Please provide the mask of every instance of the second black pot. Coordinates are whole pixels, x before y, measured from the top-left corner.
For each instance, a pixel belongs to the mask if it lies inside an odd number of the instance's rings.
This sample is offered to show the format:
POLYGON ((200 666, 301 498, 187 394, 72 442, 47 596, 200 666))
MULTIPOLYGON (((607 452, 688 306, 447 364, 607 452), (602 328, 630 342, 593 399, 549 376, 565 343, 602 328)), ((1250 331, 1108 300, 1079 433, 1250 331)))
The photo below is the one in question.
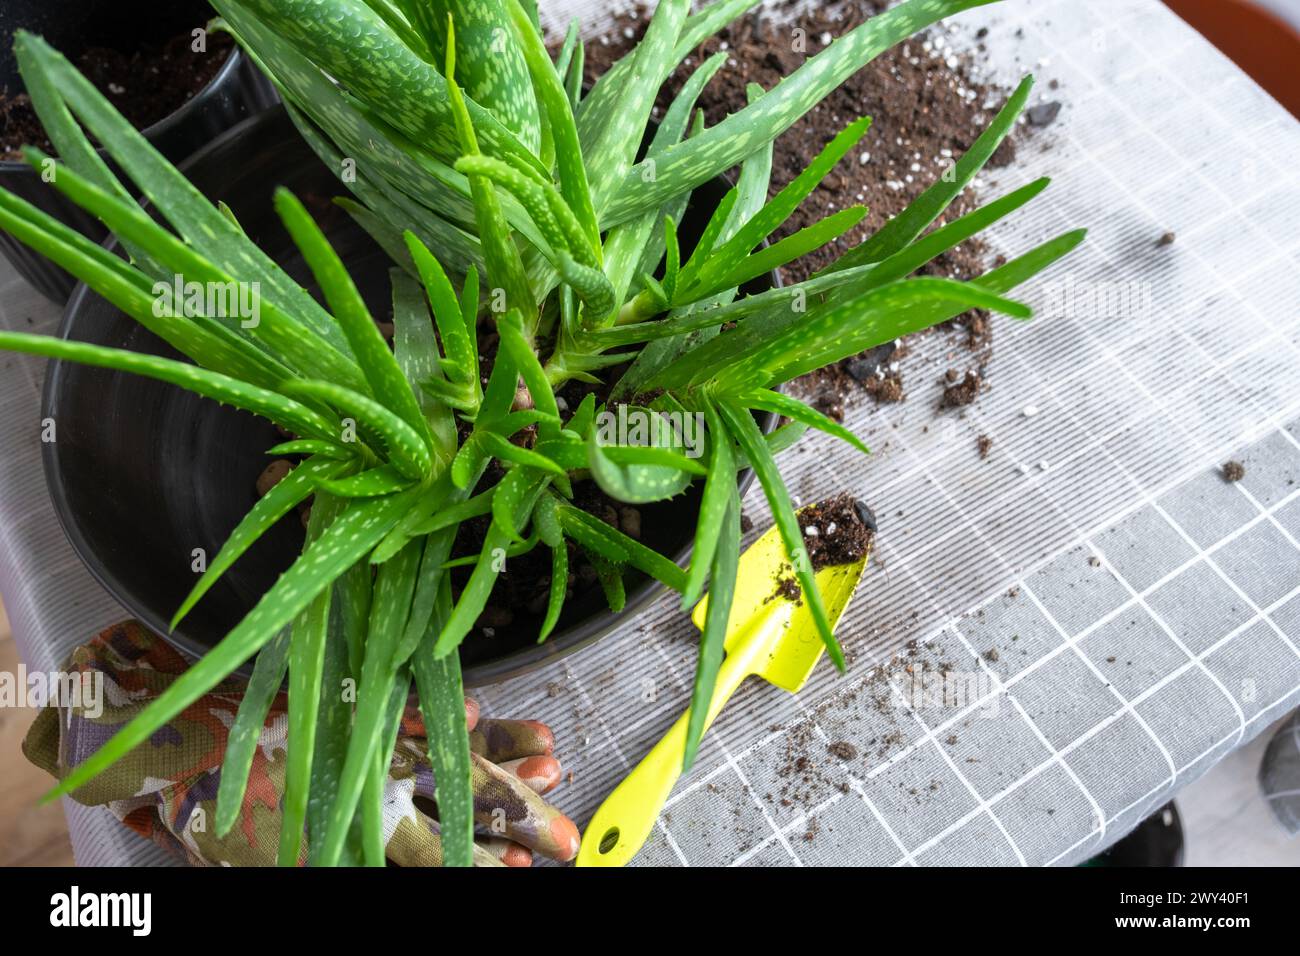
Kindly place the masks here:
MULTIPOLYGON (((12 94, 24 89, 13 51, 13 37, 20 28, 36 33, 73 61, 89 45, 125 50, 165 40, 206 24, 215 13, 205 0, 176 0, 160 5, 154 0, 6 0, 0 13, 0 90, 12 94)), ((278 102, 274 87, 238 48, 233 48, 222 66, 206 86, 174 112, 141 131, 173 163, 187 158, 230 127, 278 102)), ((103 226, 42 181, 37 171, 21 160, 0 160, 0 186, 99 242, 107 233, 103 226)), ((47 298, 63 305, 77 282, 70 275, 7 235, 0 232, 0 250, 19 274, 47 298)))
MULTIPOLYGON (((303 536, 292 516, 276 525, 213 586, 175 633, 168 632, 168 619, 194 584, 193 549, 202 548, 210 560, 255 501, 254 479, 268 461, 264 451, 282 439, 268 422, 156 381, 80 365, 52 363, 46 379, 43 415, 57 422, 57 441, 44 446, 45 475, 57 514, 76 551, 96 578, 137 618, 193 656, 203 654, 237 623, 301 551, 303 536)), ((389 258, 328 199, 342 190, 339 183, 302 142, 283 110, 277 108, 239 125, 181 167, 207 197, 227 201, 250 237, 300 282, 312 289, 309 273, 271 208, 274 187, 284 184, 303 200, 338 250, 376 316, 390 311, 389 258)), ((522 616, 489 637, 477 631, 460 647, 466 685, 494 683, 532 669, 609 634, 663 592, 655 581, 629 579, 626 609, 617 616, 608 611, 599 586, 579 590, 568 604, 556 632, 542 646, 536 643, 537 621, 522 616)), ((166 345, 87 288, 78 285, 64 315, 60 336, 137 351, 174 355, 166 345)), ((683 561, 693 537, 700 488, 697 482, 686 495, 641 508, 643 542, 683 561)), ((695 191, 702 202, 688 211, 681 230, 689 249, 728 185, 718 180, 695 191)))

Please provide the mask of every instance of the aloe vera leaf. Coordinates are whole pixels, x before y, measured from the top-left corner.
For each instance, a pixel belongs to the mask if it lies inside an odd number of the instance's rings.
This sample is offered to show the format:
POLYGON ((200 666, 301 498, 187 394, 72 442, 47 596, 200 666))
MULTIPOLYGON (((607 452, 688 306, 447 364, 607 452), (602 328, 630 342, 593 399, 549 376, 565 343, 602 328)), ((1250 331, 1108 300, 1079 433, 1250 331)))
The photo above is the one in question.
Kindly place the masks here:
MULTIPOLYGON (((339 593, 339 599, 336 603, 341 609, 341 630, 347 645, 348 675, 355 680, 360 679, 364 649, 373 594, 372 570, 369 562, 363 559, 354 563, 335 581, 335 588, 339 593)), ((351 708, 349 707, 349 727, 351 722, 351 708)))
POLYGON ((322 479, 317 482, 317 487, 326 492, 341 498, 363 498, 381 496, 405 489, 411 486, 411 480, 391 466, 382 465, 348 477, 335 479, 322 479))
MULTIPOLYGON (((333 589, 326 586, 297 617, 291 626, 285 788, 281 806, 282 815, 277 858, 277 866, 289 867, 298 865, 309 798, 328 629, 330 621, 330 606, 333 589)), ((325 529, 337 516, 340 506, 326 497, 315 502, 307 531, 308 543, 318 540, 325 529)))
POLYGON ((644 182, 639 165, 629 170, 598 206, 604 228, 660 205, 672 196, 695 187, 735 165, 761 145, 776 138, 866 63, 898 42, 938 20, 993 0, 907 0, 868 20, 808 60, 763 97, 700 134, 666 150, 656 161, 653 181, 644 182))
MULTIPOLYGON (((186 279, 234 289, 238 281, 161 227, 135 204, 122 201, 89 182, 72 169, 62 166, 53 178, 56 188, 83 209, 99 218, 120 240, 129 241, 170 272, 186 279)), ((283 369, 287 366, 309 377, 322 377, 354 384, 362 381, 360 370, 324 340, 305 331, 301 323, 285 313, 272 301, 261 296, 260 283, 252 287, 257 306, 256 325, 252 324, 254 317, 234 315, 209 317, 237 334, 261 341, 275 358, 275 366, 283 369)), ((31 159, 39 159, 39 151, 32 151, 31 159)))
POLYGON ((0 228, 80 279, 158 337, 207 368, 269 389, 289 371, 246 341, 231 338, 224 328, 202 316, 191 318, 153 314, 157 299, 148 278, 112 253, 10 193, 0 192, 0 228))
MULTIPOLYGON (((344 689, 352 673, 347 631, 349 619, 359 611, 363 618, 368 615, 369 586, 368 573, 365 584, 364 607, 345 610, 340 605, 350 599, 349 572, 334 582, 330 609, 331 621, 326 636, 315 750, 311 771, 311 783, 307 806, 309 866, 316 861, 318 837, 325 831, 330 804, 337 789, 352 723, 352 708, 344 689)), ((346 844, 339 861, 344 865, 356 865, 357 857, 346 844)))
POLYGON ((561 424, 558 413, 548 413, 535 408, 511 412, 493 422, 493 431, 504 436, 512 436, 523 429, 536 424, 551 427, 558 433, 561 424))
MULTIPOLYGON (((770 342, 755 355, 755 367, 764 369, 753 381, 764 378, 763 385, 778 383, 855 354, 873 346, 928 328, 947 314, 957 314, 970 308, 982 308, 1024 319, 1033 315, 1028 306, 995 294, 979 284, 921 277, 880 287, 804 322, 805 335, 790 331, 770 342), (846 312, 835 315, 842 307, 846 312)), ((738 378, 750 377, 734 367, 723 376, 738 378)))
POLYGON ((219 838, 227 835, 241 815, 250 771, 260 740, 265 721, 287 671, 290 634, 289 629, 284 629, 262 648, 255 660, 252 673, 240 701, 237 713, 229 731, 219 777, 215 817, 215 832, 219 838))
POLYGON ((28 94, 44 129, 59 156, 68 164, 83 172, 87 177, 120 198, 129 201, 133 200, 79 126, 64 100, 55 76, 46 56, 37 56, 34 52, 44 41, 25 30, 17 30, 14 36, 14 53, 28 94))
MULTIPOLYGON (((740 337, 722 336, 682 357, 653 380, 651 384, 671 389, 693 381, 715 378, 767 385, 790 367, 803 367, 814 355, 843 353, 844 357, 931 325, 923 306, 942 300, 978 307, 1009 310, 1009 314, 1026 314, 1026 308, 999 298, 968 283, 926 277, 897 282, 871 290, 838 305, 793 315, 782 328, 747 335, 742 324, 740 337)), ((819 367, 839 359, 829 358, 808 368, 819 367)))
MULTIPOLYGON (((421 557, 407 623, 396 650, 395 660, 408 661, 418 645, 425 641, 432 642, 441 624, 434 617, 446 576, 445 567, 459 528, 448 527, 426 537, 423 542, 421 557)), ((465 492, 458 492, 462 498, 465 492)))
POLYGON ((575 219, 562 200, 552 204, 546 192, 555 188, 500 160, 479 154, 464 156, 456 162, 454 168, 468 178, 478 176, 490 181, 516 200, 526 211, 554 254, 563 251, 574 251, 580 259, 590 265, 595 262, 590 243, 575 219), (567 216, 563 226, 556 212, 567 216))
POLYGON ((681 607, 685 610, 698 600, 718 546, 730 500, 736 494, 735 466, 732 440, 712 403, 706 400, 703 405, 710 441, 710 465, 703 492, 686 583, 683 592, 681 607))
POLYGON ((338 460, 311 458, 300 463, 255 503, 230 533, 224 543, 172 617, 170 627, 174 629, 220 577, 268 530, 314 492, 317 483, 338 474, 350 466, 338 460))
MULTIPOLYGON (((471 766, 463 687, 458 654, 449 654, 439 658, 433 655, 433 641, 425 640, 418 645, 411 659, 426 733, 428 751, 435 780, 440 830, 443 843, 443 866, 472 866, 473 828, 473 800, 471 786, 471 766)), ((439 629, 450 612, 451 602, 449 584, 443 583, 433 625, 439 629)))
MULTIPOLYGON (((494 548, 494 560, 512 559, 529 553, 536 547, 540 539, 534 534, 520 542, 509 541, 502 547, 494 548)), ((449 559, 443 563, 442 567, 448 570, 461 567, 475 567, 484 559, 481 553, 477 555, 471 554, 449 559)), ((465 596, 462 591, 461 598, 465 596)))
MULTIPOLYGON (((441 0, 433 9, 446 12, 454 19, 457 62, 461 64, 459 79, 467 95, 502 122, 531 153, 538 154, 542 135, 542 120, 529 69, 520 41, 525 35, 537 35, 523 10, 515 2, 485 2, 481 0, 441 0), (515 30, 514 15, 523 16, 523 31, 515 30)), ((434 46, 435 51, 443 49, 448 41, 445 17, 433 16, 434 28, 439 31, 434 46)))
MULTIPOLYGON (((512 238, 494 187, 485 177, 473 175, 468 177, 475 210, 475 215, 490 283, 504 294, 506 308, 515 307, 532 312, 536 305, 518 248, 512 238)), ((464 99, 454 79, 454 44, 448 44, 447 87, 462 154, 471 156, 479 154, 475 125, 466 109, 464 99)))
POLYGON ((566 253, 557 254, 556 267, 561 277, 584 303, 584 322, 594 324, 612 312, 616 303, 615 291, 603 272, 578 262, 566 253))
MULTIPOLYGON (((1018 209, 1041 192, 1051 181, 1042 177, 923 236, 879 263, 869 263, 836 271, 825 271, 803 282, 748 296, 711 311, 689 313, 677 318, 595 331, 587 334, 602 348, 610 348, 687 332, 713 324, 733 322, 772 306, 784 305, 798 296, 806 299, 833 291, 828 301, 834 303, 842 296, 862 292, 910 274, 937 256, 963 242, 1018 209)), ((798 318, 788 307, 783 310, 788 317, 798 318)))
POLYGON ((815 223, 747 256, 728 273, 713 273, 699 280, 703 287, 700 294, 707 295, 726 289, 738 287, 755 278, 765 275, 826 245, 856 226, 866 215, 866 207, 854 206, 834 213, 815 223))
POLYGON ((606 559, 598 553, 593 553, 588 555, 591 564, 596 573, 610 611, 615 614, 619 614, 624 610, 626 603, 626 592, 620 566, 606 559))
MULTIPOLYGON (((290 395, 299 395, 330 403, 340 409, 347 415, 375 430, 384 441, 391 463, 408 478, 419 479, 429 474, 432 464, 430 448, 421 435, 401 417, 373 399, 332 383, 312 380, 299 380, 284 383, 284 391, 290 395)), ((334 434, 330 438, 339 438, 342 434, 334 434)))
POLYGON ((1009 132, 1026 102, 1033 83, 1033 76, 1025 76, 997 115, 958 161, 951 177, 942 177, 909 204, 907 208, 864 242, 842 256, 828 268, 835 270, 881 260, 902 250, 928 227, 981 169, 1009 132))
POLYGON ((199 395, 252 412, 299 434, 332 437, 337 430, 327 419, 297 401, 207 369, 176 360, 46 336, 12 332, 0 332, 0 350, 15 351, 121 371, 173 384, 199 395))
POLYGON ((429 34, 419 27, 425 22, 423 18, 406 18, 428 9, 423 3, 411 4, 396 0, 391 4, 386 0, 363 0, 402 40, 406 45, 426 59, 433 62, 431 49, 426 38, 429 34))
POLYGON ((558 433, 559 413, 558 403, 543 368, 526 336, 522 319, 517 310, 512 310, 496 320, 501 346, 507 351, 529 391, 536 412, 543 416, 540 429, 541 438, 549 438, 558 433))
MULTIPOLYGON (((860 141, 870 124, 870 119, 865 117, 852 122, 832 138, 812 161, 755 214, 744 222, 724 244, 709 252, 707 260, 695 255, 683 272, 682 281, 689 287, 697 284, 705 289, 718 285, 718 280, 739 265, 746 256, 786 221, 802 202, 851 149, 860 141)), ((768 96, 755 100, 755 105, 761 104, 768 96)))
POLYGON ((448 218, 461 221, 473 218, 467 185, 442 161, 417 146, 383 119, 385 112, 377 112, 336 84, 310 60, 234 0, 222 0, 231 13, 230 30, 256 64, 273 80, 297 127, 330 169, 342 176, 342 159, 365 160, 366 168, 448 218))
POLYGON ((616 185, 621 182, 635 159, 658 89, 678 62, 673 56, 682 26, 689 12, 690 0, 660 0, 642 39, 635 49, 634 81, 623 84, 614 107, 605 118, 604 124, 592 145, 584 153, 594 207, 599 213, 607 203, 616 185))
POLYGON ((281 457, 292 455, 317 456, 323 458, 330 458, 341 461, 346 460, 352 456, 347 451, 336 443, 315 439, 296 439, 277 444, 266 450, 264 454, 274 457, 281 457))
MULTIPOLYGON (((578 124, 584 151, 590 148, 610 112, 615 108, 619 92, 628 81, 636 60, 635 49, 623 56, 599 77, 577 110, 578 124)), ((760 0, 720 0, 687 17, 672 56, 672 63, 679 64, 698 46, 748 9, 756 5, 760 0)))
MULTIPOLYGON (((552 65, 541 36, 527 21, 521 5, 505 0, 506 13, 511 19, 534 88, 548 118, 554 141, 560 192, 579 225, 589 247, 600 249, 600 236, 590 192, 580 144, 569 98, 560 80, 565 68, 559 64, 552 65)), ((571 24, 565 40, 565 48, 570 56, 577 43, 576 22, 571 24)), ((561 60, 566 59, 562 50, 561 60)))
POLYGON ((364 781, 361 800, 362 820, 362 853, 364 865, 370 867, 386 866, 383 818, 383 808, 388 774, 399 731, 403 709, 408 698, 411 681, 409 670, 405 665, 399 667, 391 683, 387 709, 379 727, 379 738, 369 771, 364 781))
POLYGON ((771 412, 808 425, 846 442, 864 454, 870 454, 869 448, 847 428, 803 402, 779 392, 763 389, 754 389, 742 393, 735 398, 745 407, 771 412))
POLYGON ((570 65, 573 61, 574 52, 579 43, 581 26, 580 21, 577 17, 571 17, 566 26, 565 35, 560 48, 553 61, 554 72, 561 78, 561 82, 565 81, 569 73, 570 65))
POLYGON ((427 244, 439 249, 448 267, 459 273, 482 261, 481 244, 461 225, 474 219, 467 182, 450 168, 438 164, 439 171, 448 182, 445 189, 441 178, 424 170, 419 163, 397 150, 407 145, 400 140, 384 138, 384 131, 377 131, 366 143, 375 142, 375 148, 359 154, 369 157, 364 173, 350 168, 342 149, 358 152, 339 134, 325 134, 288 99, 284 98, 286 109, 297 130, 321 161, 339 177, 360 203, 343 196, 333 200, 344 209, 404 268, 414 273, 401 234, 403 226, 414 232, 427 244))
POLYGON ((537 643, 544 643, 557 625, 566 597, 568 584, 568 555, 567 546, 562 542, 551 547, 552 560, 551 571, 551 579, 548 592, 548 601, 544 617, 540 627, 537 643))
POLYGON ((685 572, 672 561, 610 526, 603 521, 566 503, 558 507, 557 514, 566 535, 588 550, 617 564, 630 565, 655 578, 674 590, 682 591, 686 581, 685 572))
MULTIPOLYGON (((469 632, 484 609, 501 568, 500 557, 509 555, 510 537, 494 521, 490 526, 470 577, 461 591, 451 613, 445 621, 434 645, 434 656, 441 658, 454 651, 469 632)), ((516 527, 522 525, 545 487, 545 478, 538 476, 529 492, 518 504, 512 524, 516 527)))
POLYGON ((865 272, 861 279, 838 287, 836 294, 827 299, 832 303, 843 297, 907 276, 937 256, 963 242, 1022 206, 1045 189, 1051 181, 1044 176, 923 236, 881 261, 856 268, 835 270, 825 273, 824 278, 834 278, 861 270, 865 272))
POLYGON ((705 729, 705 725, 723 655, 724 643, 736 586, 741 536, 739 497, 735 481, 728 483, 728 498, 724 503, 724 513, 711 563, 709 598, 700 640, 698 659, 693 686, 683 753, 682 772, 687 772, 695 760, 705 729))
MULTIPOLYGON (((643 271, 652 271, 658 263, 659 256, 656 251, 653 263, 646 264, 647 247, 656 237, 656 226, 660 224, 660 210, 655 210, 610 230, 605 243, 604 270, 615 290, 615 299, 620 302, 625 298, 634 270, 644 265, 643 271)), ((664 115, 648 150, 648 156, 652 157, 679 140, 686 132, 692 109, 703 88, 725 61, 727 55, 721 51, 706 60, 692 73, 664 115)))
POLYGON ((438 510, 412 529, 414 535, 428 534, 457 525, 472 518, 491 513, 492 507, 493 489, 489 489, 463 501, 448 505, 438 510))
POLYGON ((450 462, 458 443, 454 416, 446 406, 430 399, 418 386, 419 382, 437 374, 437 345, 423 291, 418 283, 398 269, 391 269, 390 274, 393 295, 394 357, 416 399, 434 440, 433 449, 438 460, 445 465, 450 462))
POLYGON ((670 498, 684 490, 692 481, 692 473, 679 466, 677 459, 688 462, 684 457, 662 449, 640 448, 603 447, 594 437, 587 444, 587 464, 593 477, 602 490, 615 499, 633 504, 654 502, 670 498), (643 458, 638 461, 634 455, 616 455, 615 451, 647 453, 673 456, 675 460, 643 458))
MULTIPOLYGON (((688 334, 671 337, 652 342, 639 351, 632 365, 614 387, 612 398, 621 399, 644 389, 649 381, 683 354, 704 346, 717 336, 721 324, 712 324, 688 334)), ((770 141, 751 154, 742 164, 735 188, 736 199, 730 201, 729 211, 715 237, 720 236, 724 241, 732 236, 742 223, 755 215, 767 200, 771 171, 773 150, 770 141)), ((727 290, 709 298, 684 306, 670 314, 670 320, 698 311, 703 312, 731 302, 735 295, 735 291, 727 290)))
POLYGON ((515 523, 515 515, 524 499, 536 481, 536 475, 527 468, 514 468, 493 489, 491 506, 494 522, 514 542, 524 542, 524 537, 515 523))
POLYGON ((394 659, 394 652, 407 619, 420 553, 419 542, 411 542, 390 561, 380 566, 377 573, 357 691, 353 728, 335 797, 317 859, 320 865, 331 866, 336 864, 386 730, 389 700, 398 664, 394 659))
POLYGON ((718 409, 728 429, 747 455, 763 489, 814 623, 831 659, 842 673, 845 669, 844 657, 832 631, 814 574, 807 556, 799 523, 786 488, 761 432, 748 411, 721 399, 718 403, 718 409))
POLYGON ((456 381, 477 383, 479 375, 470 338, 472 333, 462 314, 459 300, 451 283, 438 260, 418 238, 408 231, 404 237, 409 252, 424 285, 447 358, 457 370, 456 381))
POLYGON ((274 202, 277 212, 319 284, 360 364, 372 395, 407 423, 423 439, 431 440, 429 428, 412 390, 342 261, 300 201, 282 186, 275 193, 274 202))
POLYGON ((311 602, 317 594, 370 549, 414 500, 410 492, 351 506, 332 523, 319 540, 311 544, 220 643, 190 667, 102 747, 77 766, 42 798, 46 801, 73 792, 125 756, 240 666, 311 602))
POLYGON ((564 469, 548 458, 534 450, 515 445, 495 432, 485 431, 478 435, 484 449, 498 459, 515 464, 539 469, 557 475, 564 475, 564 469))
POLYGON ((307 327, 346 355, 347 344, 325 311, 217 209, 128 122, 117 113, 101 93, 59 54, 37 36, 20 35, 15 46, 46 72, 69 107, 177 231, 203 255, 225 271, 249 281, 260 280, 268 295, 307 327))
MULTIPOLYGON (((317 0, 249 0, 240 4, 359 98, 390 116, 400 130, 444 160, 458 153, 448 106, 448 83, 435 67, 405 45, 378 14, 360 2, 333 2, 325 10, 317 0)), ((465 105, 485 144, 493 154, 541 167, 531 150, 486 108, 471 100, 465 105)), ((218 0, 213 5, 242 32, 239 19, 229 0, 218 0)))

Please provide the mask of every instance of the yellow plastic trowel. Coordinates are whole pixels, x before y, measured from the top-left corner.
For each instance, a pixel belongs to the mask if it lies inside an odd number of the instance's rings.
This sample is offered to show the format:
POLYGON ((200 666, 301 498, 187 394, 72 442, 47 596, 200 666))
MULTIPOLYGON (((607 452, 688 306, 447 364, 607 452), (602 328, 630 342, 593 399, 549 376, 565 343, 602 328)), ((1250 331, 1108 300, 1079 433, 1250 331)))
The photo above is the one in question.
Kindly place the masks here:
MULTIPOLYGON (((778 594, 777 585, 783 570, 789 576, 789 562, 778 530, 774 528, 753 544, 740 558, 736 588, 724 643, 725 651, 704 726, 708 727, 745 678, 755 675, 793 694, 803 687, 825 648, 806 605, 778 594)), ((576 860, 578 866, 624 866, 643 846, 681 773, 688 717, 685 712, 652 750, 603 802, 589 823, 576 860)), ((825 567, 817 571, 816 578, 832 628, 836 626, 857 587, 871 554, 869 549, 853 564, 825 567)), ((703 627, 707 596, 694 609, 692 618, 697 627, 703 627)))

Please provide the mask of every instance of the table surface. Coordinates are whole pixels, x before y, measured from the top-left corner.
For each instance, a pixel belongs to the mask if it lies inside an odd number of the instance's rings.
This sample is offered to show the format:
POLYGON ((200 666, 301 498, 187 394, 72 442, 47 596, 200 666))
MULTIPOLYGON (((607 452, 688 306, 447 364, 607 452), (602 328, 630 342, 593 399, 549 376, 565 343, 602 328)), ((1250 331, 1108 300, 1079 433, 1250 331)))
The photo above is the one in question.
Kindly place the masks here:
MULTIPOLYGON (((1088 243, 1026 293, 1040 314, 1031 324, 999 320, 990 389, 972 407, 936 416, 941 373, 964 354, 943 334, 922 338, 907 363, 909 400, 899 405, 850 407, 846 423, 874 449, 870 459, 817 434, 781 456, 790 490, 804 503, 846 488, 876 507, 881 525, 876 559, 839 631, 852 666, 845 677, 824 664, 798 696, 749 681, 707 737, 696 770, 680 784, 638 864, 1072 864, 1093 855, 1300 701, 1300 250, 1297 122, 1156 0, 1012 2, 962 15, 953 43, 986 25, 993 73, 1007 82, 1032 69, 1041 96, 1065 103, 1042 148, 1022 149, 1016 167, 988 177, 984 194, 994 197, 1045 173, 1055 179, 1047 194, 993 234, 995 248, 1011 253, 1078 224, 1091 228, 1088 243), (908 696, 909 673, 951 674, 947 699, 908 696), (1218 466, 1232 457, 1247 467, 1242 482, 1224 482, 1218 466), (987 460, 975 452, 979 435, 994 440, 987 460)), ((666 598, 594 647, 480 694, 486 713, 546 719, 572 776, 555 798, 581 822, 686 706, 694 658, 693 628, 666 598)), ((125 614, 89 577, 59 530, 41 476, 39 394, 43 362, 0 354, 0 588, 28 666, 53 668, 73 646, 125 614)), ((96 811, 68 805, 79 863, 156 862, 156 851, 96 811)), ((59 313, 0 265, 0 327, 54 331, 59 313)), ((755 488, 745 502, 759 534, 771 520, 755 488)), ((593 2, 544 4, 550 23, 593 2)))

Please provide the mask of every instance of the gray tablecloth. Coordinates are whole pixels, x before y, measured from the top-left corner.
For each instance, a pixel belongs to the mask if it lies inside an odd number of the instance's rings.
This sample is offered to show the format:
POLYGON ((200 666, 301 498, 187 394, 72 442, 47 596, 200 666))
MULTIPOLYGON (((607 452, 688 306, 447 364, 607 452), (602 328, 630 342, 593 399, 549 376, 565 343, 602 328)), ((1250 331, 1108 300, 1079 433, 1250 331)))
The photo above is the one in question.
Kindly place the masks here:
MULTIPOLYGON (((966 13, 956 43, 985 25, 993 72, 1006 81, 1033 70, 1041 96, 1065 102, 1041 149, 1022 149, 1019 163, 982 184, 994 196, 1045 173, 1055 178, 1049 193, 994 235, 1008 253, 1074 225, 1091 227, 1089 243, 1028 293, 1042 313, 1032 324, 999 323, 991 389, 967 410, 936 415, 941 373, 965 354, 941 334, 921 340, 907 366, 909 399, 901 405, 851 407, 847 423, 874 448, 870 459, 815 435, 784 455, 780 466, 803 502, 847 488, 869 501, 882 517, 877 559, 840 629, 852 667, 845 678, 825 664, 797 698, 751 681, 723 714, 638 862, 672 864, 1071 864, 1092 855, 1300 701, 1300 238, 1300 125, 1156 0, 1034 0, 966 13), (913 694, 920 673, 949 675, 937 694, 913 694), (1224 482, 1218 466, 1232 457, 1246 464, 1242 482, 1224 482), (993 439, 987 460, 976 454, 977 436, 993 439)), ((693 629, 667 598, 612 637, 543 671, 482 693, 488 712, 548 720, 573 777, 556 800, 581 822, 687 704, 694 652, 693 629)), ((0 361, 0 588, 26 661, 44 669, 123 612, 90 579, 64 542, 45 492, 39 460, 39 362, 4 355, 0 361)), ((93 811, 70 808, 76 857, 84 864, 150 860, 153 851, 93 811)), ((53 331, 57 314, 6 271, 0 282, 0 326, 53 331)), ((745 503, 759 534, 771 521, 756 488, 745 503)), ((594 2, 544 4, 550 23, 594 2)))

